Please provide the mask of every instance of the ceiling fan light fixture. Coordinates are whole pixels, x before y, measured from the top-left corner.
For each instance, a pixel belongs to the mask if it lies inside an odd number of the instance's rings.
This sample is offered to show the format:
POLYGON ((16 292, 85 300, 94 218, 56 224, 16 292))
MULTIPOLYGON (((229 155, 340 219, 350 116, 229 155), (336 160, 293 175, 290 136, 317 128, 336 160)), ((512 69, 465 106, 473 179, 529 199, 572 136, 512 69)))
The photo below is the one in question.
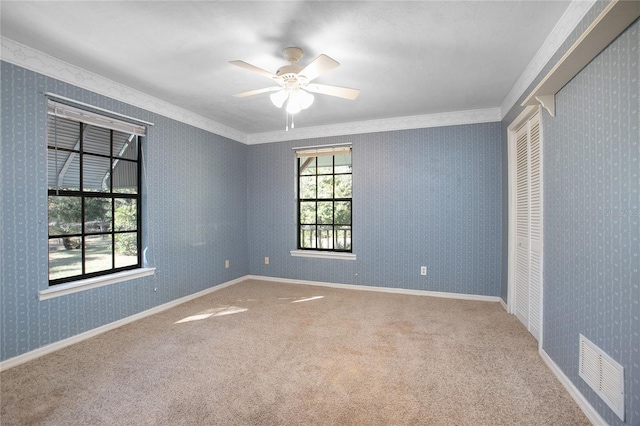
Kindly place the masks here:
POLYGON ((290 114, 295 114, 301 111, 301 109, 299 103, 294 100, 290 97, 288 103, 287 101, 287 106, 286 111, 290 114))
POLYGON ((287 112, 291 114, 295 114, 303 110, 308 108, 313 103, 314 99, 313 95, 305 91, 298 88, 290 91, 287 104, 287 112))
POLYGON ((273 104, 278 108, 282 108, 285 102, 289 97, 289 93, 288 91, 283 89, 271 94, 270 98, 273 104))
POLYGON ((298 97, 301 109, 306 109, 312 105, 314 101, 314 97, 315 96, 310 93, 303 90, 298 91, 298 97))

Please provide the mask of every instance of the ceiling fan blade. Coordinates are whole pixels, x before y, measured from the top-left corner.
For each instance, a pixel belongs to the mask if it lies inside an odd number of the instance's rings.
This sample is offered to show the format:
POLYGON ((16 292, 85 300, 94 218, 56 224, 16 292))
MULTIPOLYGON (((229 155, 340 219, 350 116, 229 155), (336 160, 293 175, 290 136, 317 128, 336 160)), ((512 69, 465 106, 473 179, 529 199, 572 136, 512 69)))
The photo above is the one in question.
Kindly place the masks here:
POLYGON ((358 96, 361 90, 357 89, 354 89, 335 86, 324 85, 320 84, 309 84, 304 87, 305 90, 316 93, 338 97, 351 100, 355 100, 358 96))
POLYGON ((278 81, 280 78, 274 74, 265 70, 240 60, 236 60, 228 62, 229 63, 248 70, 262 75, 271 79, 278 81))
POLYGON ((306 77, 307 81, 310 81, 321 75, 322 75, 340 66, 340 63, 329 57, 323 54, 321 54, 309 64, 305 68, 299 72, 299 75, 306 77))
POLYGON ((235 97, 239 97, 239 98, 251 96, 263 93, 281 90, 282 88, 278 86, 272 86, 274 87, 269 87, 267 88, 255 90, 232 95, 235 97))

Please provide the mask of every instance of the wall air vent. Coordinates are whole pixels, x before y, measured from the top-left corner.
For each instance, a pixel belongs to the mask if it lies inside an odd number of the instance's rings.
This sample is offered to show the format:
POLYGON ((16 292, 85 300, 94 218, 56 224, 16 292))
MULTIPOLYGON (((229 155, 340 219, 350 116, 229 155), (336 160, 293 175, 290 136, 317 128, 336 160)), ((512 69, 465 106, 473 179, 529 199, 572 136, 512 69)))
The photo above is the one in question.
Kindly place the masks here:
POLYGON ((580 333, 579 340, 579 375, 602 399, 618 416, 623 422, 625 417, 624 402, 624 368, 593 343, 580 333))

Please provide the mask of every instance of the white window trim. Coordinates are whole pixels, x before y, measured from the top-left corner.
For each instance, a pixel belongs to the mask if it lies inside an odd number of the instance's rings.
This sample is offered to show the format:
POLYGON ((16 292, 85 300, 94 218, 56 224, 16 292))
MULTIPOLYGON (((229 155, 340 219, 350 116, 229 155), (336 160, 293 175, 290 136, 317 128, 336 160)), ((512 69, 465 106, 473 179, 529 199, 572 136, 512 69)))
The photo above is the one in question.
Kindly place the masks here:
POLYGON ((291 256, 298 257, 304 257, 315 258, 328 259, 351 260, 356 260, 356 255, 352 253, 340 252, 323 251, 305 250, 290 250, 291 256))
POLYGON ((91 289, 113 284, 147 276, 154 275, 156 267, 147 267, 123 271, 107 275, 99 276, 52 286, 44 290, 38 291, 38 296, 40 301, 46 300, 66 295, 91 289))

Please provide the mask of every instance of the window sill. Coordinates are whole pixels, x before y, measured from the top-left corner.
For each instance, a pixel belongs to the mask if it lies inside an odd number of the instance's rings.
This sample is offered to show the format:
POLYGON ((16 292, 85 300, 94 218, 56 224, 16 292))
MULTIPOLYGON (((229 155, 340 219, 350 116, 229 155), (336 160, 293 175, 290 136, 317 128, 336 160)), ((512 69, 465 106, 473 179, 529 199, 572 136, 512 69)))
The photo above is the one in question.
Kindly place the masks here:
POLYGON ((356 255, 352 253, 336 252, 317 251, 307 250, 290 250, 291 256, 298 257, 305 257, 327 259, 352 260, 356 260, 356 255))
POLYGON ((74 293, 104 286, 134 279, 155 274, 155 267, 150 268, 142 268, 124 271, 102 276, 90 278, 63 284, 52 286, 44 290, 38 291, 38 296, 40 301, 62 296, 74 293))

